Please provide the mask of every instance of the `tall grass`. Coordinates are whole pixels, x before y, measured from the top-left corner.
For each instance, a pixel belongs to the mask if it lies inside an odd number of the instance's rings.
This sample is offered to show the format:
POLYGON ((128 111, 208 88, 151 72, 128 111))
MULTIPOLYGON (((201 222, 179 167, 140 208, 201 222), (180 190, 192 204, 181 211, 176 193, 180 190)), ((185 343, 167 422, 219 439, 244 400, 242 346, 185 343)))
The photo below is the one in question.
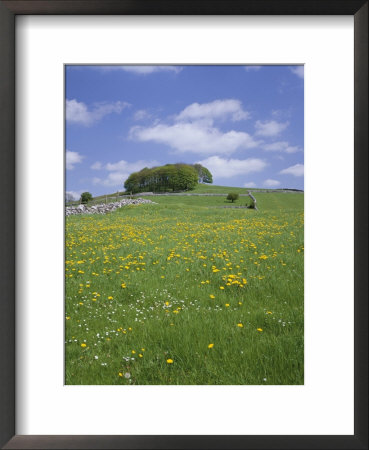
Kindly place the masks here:
MULTIPOLYGON (((258 210, 223 208, 224 197, 155 197, 156 205, 128 206, 104 216, 92 215, 68 217, 66 223, 66 341, 66 384, 303 384, 303 194, 257 194, 258 210)), ((241 197, 236 204, 244 203, 241 197)))

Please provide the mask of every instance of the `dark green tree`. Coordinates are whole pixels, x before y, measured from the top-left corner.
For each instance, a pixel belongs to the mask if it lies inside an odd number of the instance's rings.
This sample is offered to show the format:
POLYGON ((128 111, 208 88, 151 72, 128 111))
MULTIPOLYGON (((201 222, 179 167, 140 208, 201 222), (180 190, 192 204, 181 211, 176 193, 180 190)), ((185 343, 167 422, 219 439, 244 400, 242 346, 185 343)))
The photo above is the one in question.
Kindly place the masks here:
POLYGON ((136 193, 139 192, 140 187, 139 184, 139 176, 137 172, 133 173, 132 173, 125 182, 124 185, 125 190, 128 192, 136 193))
POLYGON ((91 193, 89 192, 83 192, 80 199, 82 204, 87 204, 88 202, 89 201, 93 199, 91 198, 93 198, 91 193))
POLYGON ((229 200, 233 203, 235 201, 239 198, 239 194, 237 193, 229 193, 227 196, 227 200, 229 200))

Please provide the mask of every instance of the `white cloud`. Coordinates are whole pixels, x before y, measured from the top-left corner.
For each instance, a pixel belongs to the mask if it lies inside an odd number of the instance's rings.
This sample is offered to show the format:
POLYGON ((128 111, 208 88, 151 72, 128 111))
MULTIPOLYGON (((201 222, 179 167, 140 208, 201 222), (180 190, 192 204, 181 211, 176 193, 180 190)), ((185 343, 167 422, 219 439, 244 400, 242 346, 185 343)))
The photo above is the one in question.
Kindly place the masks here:
POLYGON ((146 119, 151 117, 151 114, 147 111, 143 109, 141 110, 137 110, 134 114, 133 119, 139 121, 137 120, 141 120, 146 119))
POLYGON ((133 172, 138 171, 146 167, 152 167, 159 164, 158 163, 158 162, 154 160, 150 161, 140 160, 131 163, 124 160, 121 160, 115 163, 108 163, 105 165, 105 169, 109 171, 126 171, 133 172))
POLYGON ((270 121, 257 121, 255 124, 256 131, 256 135, 265 136, 274 136, 278 135, 288 127, 289 123, 290 122, 287 122, 283 123, 272 120, 270 121))
POLYGON ((93 170, 101 170, 102 168, 102 163, 100 162, 96 162, 89 167, 93 170))
POLYGON ((244 159, 246 160, 232 159, 228 159, 222 158, 218 156, 212 156, 204 160, 197 162, 210 170, 214 178, 230 178, 235 176, 244 175, 254 172, 260 172, 265 168, 267 164, 262 160, 254 158, 244 159))
POLYGON ((94 104, 92 109, 89 109, 87 105, 83 102, 79 102, 75 99, 68 100, 67 98, 66 103, 66 120, 71 123, 79 124, 89 126, 96 122, 100 120, 105 116, 112 113, 121 113, 123 109, 129 106, 129 103, 125 102, 118 101, 113 103, 102 102, 94 104))
POLYGON ((160 164, 156 161, 150 161, 140 160, 132 163, 122 160, 115 163, 107 163, 103 168, 109 172, 105 178, 99 177, 92 178, 93 184, 100 184, 105 186, 114 187, 120 187, 122 190, 124 182, 132 172, 136 172, 146 167, 152 167, 160 164))
POLYGON ((286 153, 295 153, 303 150, 298 146, 288 146, 285 150, 286 153))
POLYGON ((280 181, 271 179, 268 179, 264 181, 263 185, 266 187, 276 187, 280 185, 281 184, 280 181))
POLYGON ((298 76, 298 77, 303 78, 304 78, 304 66, 302 65, 294 67, 292 67, 290 68, 291 72, 298 76))
POLYGON ((183 67, 178 66, 174 66, 166 65, 168 66, 150 65, 113 65, 111 66, 97 66, 96 69, 103 72, 118 71, 122 71, 134 73, 140 75, 145 75, 160 72, 169 72, 178 73, 182 71, 183 67))
POLYGON ((244 68, 246 72, 254 71, 258 71, 263 67, 259 65, 250 65, 248 66, 244 66, 244 68))
POLYGON ((65 195, 66 199, 66 201, 74 201, 79 200, 81 195, 82 191, 66 191, 65 195))
POLYGON ((290 107, 286 109, 277 109, 271 110, 271 115, 277 120, 283 120, 291 118, 293 115, 293 111, 292 107, 290 107))
POLYGON ((277 141, 279 142, 274 142, 269 144, 265 144, 261 147, 265 150, 268 151, 283 151, 289 146, 288 142, 284 141, 277 141))
POLYGON ((284 169, 279 172, 281 174, 289 174, 297 177, 305 175, 304 174, 304 165, 302 164, 296 164, 296 165, 288 167, 289 168, 284 169))
POLYGON ((179 121, 199 120, 204 119, 212 120, 216 119, 225 120, 229 118, 233 121, 238 121, 247 119, 249 117, 249 113, 243 110, 241 102, 239 100, 231 99, 226 99, 222 100, 216 100, 212 102, 200 104, 198 103, 194 103, 186 107, 176 118, 179 121))
POLYGON ((276 109, 271 111, 271 115, 276 118, 281 118, 284 113, 284 111, 282 110, 276 109))
POLYGON ((250 181, 251 182, 247 182, 243 184, 244 187, 249 188, 255 188, 256 186, 256 184, 254 182, 250 181))
POLYGON ((109 175, 105 178, 99 178, 97 177, 93 178, 93 184, 100 184, 105 186, 114 187, 118 187, 122 190, 125 181, 131 173, 127 172, 113 172, 108 174, 109 175))
POLYGON ((292 146, 286 141, 277 141, 279 142, 275 142, 263 145, 262 148, 267 151, 281 151, 287 153, 293 153, 298 152, 303 150, 298 146, 292 146))
POLYGON ((81 163, 84 157, 77 152, 66 150, 66 169, 69 170, 73 170, 75 165, 76 164, 81 163))
POLYGON ((130 138, 144 142, 152 141, 158 143, 167 145, 176 151, 181 153, 186 152, 191 152, 199 154, 231 154, 236 150, 242 148, 246 149, 258 147, 259 142, 255 141, 248 133, 244 132, 233 131, 223 132, 204 121, 203 122, 185 123, 181 122, 173 125, 160 124, 148 128, 140 127, 133 127, 130 132, 130 138))

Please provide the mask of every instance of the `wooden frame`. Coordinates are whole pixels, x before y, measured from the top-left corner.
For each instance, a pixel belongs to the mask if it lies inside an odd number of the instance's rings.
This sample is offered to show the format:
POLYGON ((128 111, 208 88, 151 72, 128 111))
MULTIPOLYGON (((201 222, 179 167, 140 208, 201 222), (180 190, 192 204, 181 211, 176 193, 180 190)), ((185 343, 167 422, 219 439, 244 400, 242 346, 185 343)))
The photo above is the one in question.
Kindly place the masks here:
POLYGON ((0 285, 1 289, 0 312, 0 445, 7 449, 44 448, 88 448, 106 448, 179 449, 206 448, 305 449, 309 448, 324 449, 368 449, 368 443, 368 265, 368 57, 368 1, 362 0, 181 0, 68 0, 23 1, 19 0, 0 1, 0 190, 6 199, 3 203, 0 221, 0 247, 2 255, 0 262, 0 285), (15 16, 19 14, 132 14, 165 15, 171 14, 242 15, 306 15, 354 15, 355 63, 355 129, 354 133, 355 193, 355 272, 354 276, 355 288, 355 434, 351 436, 147 436, 15 436, 15 292, 16 288, 15 269, 15 63, 15 16))

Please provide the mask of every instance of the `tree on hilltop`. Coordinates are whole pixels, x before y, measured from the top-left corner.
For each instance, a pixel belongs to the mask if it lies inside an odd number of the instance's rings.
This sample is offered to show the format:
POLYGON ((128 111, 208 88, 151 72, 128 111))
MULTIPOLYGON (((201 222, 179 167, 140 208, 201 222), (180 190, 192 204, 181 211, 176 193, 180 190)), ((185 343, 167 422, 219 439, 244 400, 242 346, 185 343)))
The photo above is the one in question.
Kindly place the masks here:
POLYGON ((131 173, 124 183, 124 187, 127 192, 137 193, 150 191, 157 192, 166 192, 170 190, 174 191, 194 189, 198 182, 198 173, 193 165, 182 163, 178 163, 174 164, 168 164, 161 166, 150 168, 145 168, 137 172, 131 173))

